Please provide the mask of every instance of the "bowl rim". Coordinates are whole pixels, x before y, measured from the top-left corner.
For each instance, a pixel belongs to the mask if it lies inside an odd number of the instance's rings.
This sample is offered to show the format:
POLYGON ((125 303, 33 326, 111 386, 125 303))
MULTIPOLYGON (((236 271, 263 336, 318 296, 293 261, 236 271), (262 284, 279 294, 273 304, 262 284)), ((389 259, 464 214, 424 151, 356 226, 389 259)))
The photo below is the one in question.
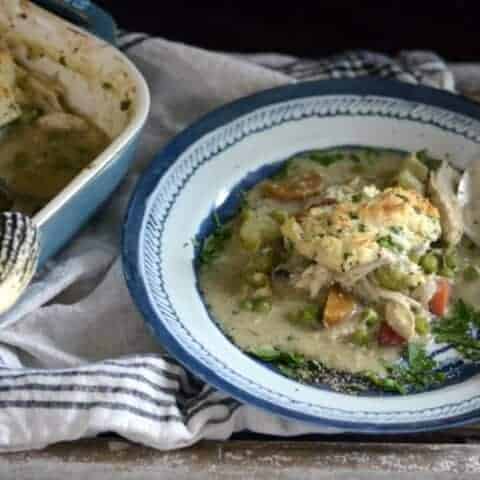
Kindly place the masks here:
POLYGON ((400 81, 366 77, 352 79, 338 79, 313 81, 277 87, 259 92, 228 103, 208 113, 196 121, 171 140, 154 158, 139 180, 130 199, 122 229, 122 257, 124 277, 134 302, 159 343, 178 361, 187 369, 207 383, 230 395, 240 401, 286 418, 298 420, 320 426, 337 428, 346 431, 369 434, 391 434, 421 432, 457 427, 480 420, 480 408, 464 414, 434 420, 381 424, 371 422, 332 420, 322 416, 303 413, 278 405, 274 401, 266 400, 253 393, 241 389, 201 362, 173 337, 156 314, 151 304, 139 266, 141 238, 147 204, 151 194, 160 180, 168 171, 178 157, 191 145, 211 131, 257 109, 281 102, 309 97, 333 95, 373 95, 405 100, 440 108, 475 119, 480 121, 480 106, 463 96, 430 87, 408 84, 400 81))

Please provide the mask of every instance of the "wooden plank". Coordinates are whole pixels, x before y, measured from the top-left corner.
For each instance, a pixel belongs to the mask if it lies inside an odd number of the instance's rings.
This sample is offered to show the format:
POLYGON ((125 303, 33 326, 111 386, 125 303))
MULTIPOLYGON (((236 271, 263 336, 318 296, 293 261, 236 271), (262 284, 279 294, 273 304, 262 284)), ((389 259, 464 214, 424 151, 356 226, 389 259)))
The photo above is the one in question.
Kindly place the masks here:
POLYGON ((115 439, 104 438, 57 445, 39 452, 7 454, 0 457, 0 479, 33 480, 75 480, 89 477, 96 480, 119 480, 136 478, 147 480, 213 480, 222 479, 296 480, 347 479, 417 478, 420 473, 423 480, 443 478, 468 479, 477 478, 480 471, 480 445, 460 444, 409 444, 287 441, 273 442, 234 441, 228 442, 202 442, 193 447, 179 451, 164 453, 115 439))

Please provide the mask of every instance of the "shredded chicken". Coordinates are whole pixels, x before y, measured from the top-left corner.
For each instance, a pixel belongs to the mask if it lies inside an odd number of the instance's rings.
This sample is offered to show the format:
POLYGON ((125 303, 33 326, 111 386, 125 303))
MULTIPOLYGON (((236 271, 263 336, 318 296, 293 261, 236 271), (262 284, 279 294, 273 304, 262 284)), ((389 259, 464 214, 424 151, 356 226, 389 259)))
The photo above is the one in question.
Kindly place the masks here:
POLYGON ((416 300, 402 293, 382 288, 375 284, 366 277, 355 284, 352 291, 361 298, 370 303, 378 303, 384 301, 391 301, 399 303, 408 308, 415 308, 421 311, 423 310, 422 304, 416 300))
POLYGON ((410 308, 402 303, 394 301, 388 301, 385 306, 385 320, 392 329, 402 337, 408 341, 415 336, 415 318, 410 308))
POLYGON ((390 264, 394 262, 396 258, 393 254, 386 252, 381 258, 367 264, 360 265, 354 268, 347 273, 335 273, 318 264, 311 265, 300 274, 293 277, 293 283, 295 287, 309 291, 312 298, 316 297, 321 289, 333 283, 337 283, 344 289, 349 290, 360 280, 370 274, 381 266, 390 264))
POLYGON ((432 202, 439 210, 442 229, 442 234, 444 239, 449 245, 454 246, 460 242, 464 232, 464 228, 461 209, 455 191, 459 179, 459 175, 445 160, 439 169, 431 174, 429 184, 429 191, 432 202))
POLYGON ((32 75, 27 73, 22 82, 21 89, 17 89, 17 93, 20 103, 32 104, 42 109, 44 113, 58 112, 62 112, 64 108, 61 103, 62 93, 57 85, 50 85, 46 82, 32 75))
POLYGON ((309 291, 312 298, 316 297, 321 289, 331 283, 332 279, 332 274, 325 268, 317 264, 310 266, 300 274, 293 277, 293 283, 296 288, 303 289, 309 291))
POLYGON ((70 114, 62 112, 49 113, 51 114, 44 115, 37 120, 37 125, 46 130, 67 131, 80 131, 88 129, 88 125, 85 120, 77 116, 70 114))
POLYGON ((436 278, 432 276, 427 278, 425 282, 417 287, 412 293, 413 298, 419 301, 425 309, 428 309, 429 303, 435 293, 437 289, 437 283, 436 278))
POLYGON ((382 252, 382 257, 377 260, 355 267, 346 273, 338 274, 335 275, 334 280, 338 283, 344 288, 349 289, 360 280, 368 275, 380 267, 386 265, 393 263, 397 260, 395 255, 387 251, 382 252))

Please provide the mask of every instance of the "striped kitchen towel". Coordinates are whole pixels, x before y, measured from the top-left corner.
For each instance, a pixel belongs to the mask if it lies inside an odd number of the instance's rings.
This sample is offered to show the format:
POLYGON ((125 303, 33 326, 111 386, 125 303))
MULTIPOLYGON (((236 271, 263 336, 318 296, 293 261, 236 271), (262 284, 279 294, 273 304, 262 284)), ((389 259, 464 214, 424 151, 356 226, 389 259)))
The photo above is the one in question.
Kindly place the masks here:
POLYGON ((226 439, 234 432, 243 430, 280 435, 339 432, 330 428, 318 428, 273 416, 249 406, 243 405, 197 380, 167 355, 149 335, 131 301, 124 282, 118 257, 120 228, 126 204, 139 175, 155 153, 174 135, 204 113, 230 100, 273 86, 314 79, 375 75, 454 90, 453 76, 441 59, 429 52, 406 52, 394 59, 370 52, 350 52, 324 60, 300 60, 282 55, 262 54, 246 56, 214 53, 140 34, 121 34, 120 46, 145 75, 152 91, 152 110, 141 140, 140 150, 130 174, 105 208, 73 242, 39 274, 19 304, 0 320, 0 449, 5 451, 40 448, 52 443, 113 432, 131 440, 165 450, 189 445, 203 438, 226 439))

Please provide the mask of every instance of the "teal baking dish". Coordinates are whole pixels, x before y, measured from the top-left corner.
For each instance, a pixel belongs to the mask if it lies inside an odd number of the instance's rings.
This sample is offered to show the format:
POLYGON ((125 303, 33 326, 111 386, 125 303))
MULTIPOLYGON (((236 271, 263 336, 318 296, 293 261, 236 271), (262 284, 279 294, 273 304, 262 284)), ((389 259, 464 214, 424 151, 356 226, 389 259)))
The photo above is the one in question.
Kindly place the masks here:
MULTIPOLYGON (((107 133, 111 141, 107 148, 85 168, 59 193, 32 218, 39 232, 39 263, 40 267, 68 241, 110 195, 125 175, 134 157, 140 133, 145 123, 149 111, 150 99, 148 88, 143 77, 133 64, 119 51, 110 44, 89 32, 64 20, 31 2, 21 2, 13 0, 0 0, 0 28, 3 36, 14 39, 19 45, 14 48, 14 52, 23 66, 43 75, 52 76, 64 86, 68 103, 76 110, 89 119, 107 133), (47 54, 40 57, 29 54, 28 48, 22 48, 22 44, 40 47, 47 54)), ((88 1, 89 12, 95 11, 88 1)))

